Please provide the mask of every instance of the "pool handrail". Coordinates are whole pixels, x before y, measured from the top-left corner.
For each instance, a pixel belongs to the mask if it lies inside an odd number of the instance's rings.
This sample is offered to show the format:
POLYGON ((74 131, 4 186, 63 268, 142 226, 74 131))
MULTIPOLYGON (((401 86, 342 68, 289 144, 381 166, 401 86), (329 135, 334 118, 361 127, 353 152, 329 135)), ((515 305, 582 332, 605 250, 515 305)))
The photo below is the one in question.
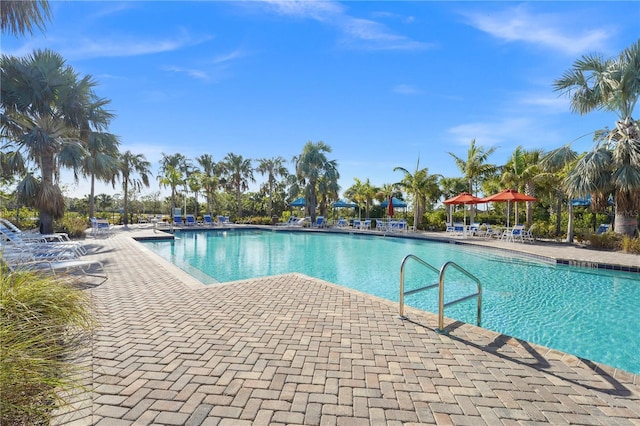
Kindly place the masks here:
POLYGON ((444 308, 450 306, 469 300, 473 298, 477 298, 477 326, 481 326, 482 285, 478 278, 451 260, 444 263, 440 270, 436 268, 422 259, 412 254, 408 254, 401 262, 400 275, 399 315, 400 319, 408 319, 404 314, 404 296, 416 293, 437 287, 439 288, 438 325, 436 332, 441 333, 447 333, 444 329, 444 308), (445 273, 448 267, 453 267, 461 272, 477 283, 478 292, 444 304, 444 285, 445 273), (409 259, 415 260, 432 271, 438 274, 439 278, 438 283, 429 285, 404 292, 404 268, 409 259))

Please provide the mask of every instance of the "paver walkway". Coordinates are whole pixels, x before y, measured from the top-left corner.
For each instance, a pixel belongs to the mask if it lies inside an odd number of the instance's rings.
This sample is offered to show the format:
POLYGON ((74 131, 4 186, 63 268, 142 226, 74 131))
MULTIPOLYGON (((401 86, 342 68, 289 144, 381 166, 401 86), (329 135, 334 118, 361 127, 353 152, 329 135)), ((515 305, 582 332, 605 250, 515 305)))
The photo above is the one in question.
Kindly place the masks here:
POLYGON ((407 322, 397 318, 397 304, 302 275, 294 274, 220 285, 202 286, 130 239, 131 232, 120 232, 111 238, 86 241, 105 264, 110 280, 91 290, 100 323, 87 361, 91 391, 78 396, 74 405, 56 419, 57 424, 86 425, 275 425, 279 424, 338 425, 454 424, 458 425, 537 424, 640 425, 640 388, 636 376, 582 362, 573 357, 466 324, 450 323, 450 337, 435 333, 437 316, 409 309, 407 322))

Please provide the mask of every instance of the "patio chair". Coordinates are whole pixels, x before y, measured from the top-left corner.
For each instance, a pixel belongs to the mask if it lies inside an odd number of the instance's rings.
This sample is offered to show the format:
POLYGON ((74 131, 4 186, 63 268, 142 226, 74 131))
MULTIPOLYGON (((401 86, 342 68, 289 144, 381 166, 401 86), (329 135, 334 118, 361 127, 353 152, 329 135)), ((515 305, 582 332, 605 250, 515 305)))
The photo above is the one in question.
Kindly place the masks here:
POLYGON ((173 225, 176 226, 182 226, 183 224, 183 220, 181 215, 174 215, 173 218, 173 225))
POLYGON ((111 236, 112 228, 108 220, 104 219, 98 219, 93 217, 90 218, 91 226, 91 234, 95 237, 100 235, 111 236))
POLYGON ((376 230, 383 232, 385 232, 388 230, 387 223, 385 223, 385 221, 381 219, 377 219, 379 220, 376 220, 376 230))
POLYGON ((532 224, 529 228, 530 229, 523 229, 522 236, 524 242, 534 243, 535 242, 535 238, 533 232, 535 225, 536 224, 532 224))
POLYGON ((210 214, 207 214, 203 215, 203 224, 206 226, 213 226, 214 224, 214 220, 213 222, 212 217, 210 214))
POLYGON ((338 228, 344 228, 348 226, 348 223, 346 219, 344 218, 339 218, 336 224, 338 228))
POLYGON ((462 223, 454 223, 453 226, 453 233, 456 235, 464 235, 465 233, 465 225, 462 223))
POLYGON ((316 222, 314 223, 313 227, 318 228, 323 228, 326 226, 326 222, 325 221, 324 216, 319 216, 316 218, 316 222))
POLYGON ((505 239, 509 242, 524 242, 524 236, 523 238, 524 230, 524 225, 514 225, 510 230, 506 231, 505 239))
POLYGON ((186 217, 186 223, 185 221, 186 226, 194 226, 196 225, 196 221, 195 216, 191 214, 187 214, 186 217))

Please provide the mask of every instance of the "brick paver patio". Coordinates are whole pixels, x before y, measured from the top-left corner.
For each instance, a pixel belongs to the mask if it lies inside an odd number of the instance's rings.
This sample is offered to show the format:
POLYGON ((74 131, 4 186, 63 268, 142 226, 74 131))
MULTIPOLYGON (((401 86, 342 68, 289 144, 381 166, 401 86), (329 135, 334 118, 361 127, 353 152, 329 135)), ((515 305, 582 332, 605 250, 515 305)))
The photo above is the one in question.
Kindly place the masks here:
POLYGON ((202 286, 130 239, 133 232, 120 232, 108 239, 86 240, 94 253, 89 256, 104 261, 110 280, 90 290, 101 323, 94 337, 92 352, 86 359, 88 392, 78 395, 73 405, 56 419, 57 424, 88 425, 160 424, 165 425, 379 425, 442 424, 470 425, 527 424, 640 425, 640 389, 637 376, 607 368, 470 325, 449 322, 450 337, 434 333, 438 316, 409 309, 407 322, 397 318, 397 304, 302 275, 294 274, 220 285, 202 286))

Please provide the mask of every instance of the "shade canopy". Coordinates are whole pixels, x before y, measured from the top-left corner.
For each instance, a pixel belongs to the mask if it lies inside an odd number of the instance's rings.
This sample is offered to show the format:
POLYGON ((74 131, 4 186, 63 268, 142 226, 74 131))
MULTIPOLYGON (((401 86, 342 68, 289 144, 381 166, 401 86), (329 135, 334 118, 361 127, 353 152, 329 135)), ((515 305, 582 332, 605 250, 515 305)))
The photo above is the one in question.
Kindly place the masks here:
MULTIPOLYGON (((510 225, 510 217, 509 208, 511 202, 532 201, 536 201, 536 198, 525 194, 520 193, 513 189, 506 189, 498 193, 490 196, 483 199, 483 202, 507 202, 507 227, 511 226, 510 225)), ((516 217, 517 215, 517 208, 516 210, 516 217)))
POLYGON ((444 201, 444 204, 477 204, 487 202, 480 198, 466 192, 464 192, 456 196, 448 199, 444 201))
POLYGON ((535 197, 520 193, 513 189, 505 189, 505 190, 482 199, 482 202, 508 202, 513 201, 517 202, 522 201, 538 201, 535 197))
POLYGON ((335 208, 354 208, 358 206, 354 203, 352 203, 342 200, 337 200, 331 205, 335 208))
MULTIPOLYGON (((393 196, 392 201, 394 208, 405 208, 407 207, 407 203, 393 196)), ((386 208, 387 208, 389 203, 389 199, 387 199, 380 204, 381 207, 386 208)))
POLYGON ((302 207, 306 206, 306 202, 304 197, 301 197, 296 199, 289 204, 290 207, 302 207))

